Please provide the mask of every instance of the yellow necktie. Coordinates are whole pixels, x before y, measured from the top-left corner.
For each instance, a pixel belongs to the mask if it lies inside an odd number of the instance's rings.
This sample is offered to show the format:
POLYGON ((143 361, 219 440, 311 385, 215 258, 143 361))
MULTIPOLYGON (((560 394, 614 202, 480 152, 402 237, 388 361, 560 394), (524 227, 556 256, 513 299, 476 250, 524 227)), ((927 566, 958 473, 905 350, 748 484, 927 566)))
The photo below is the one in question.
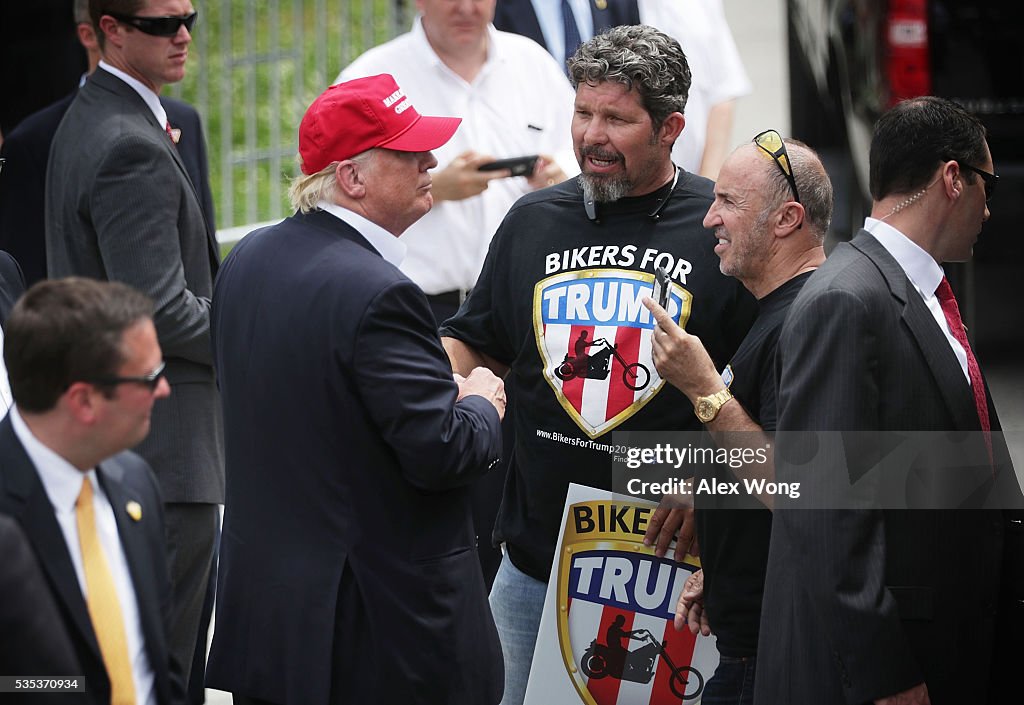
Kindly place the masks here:
POLYGON ((123 616, 109 565, 101 545, 96 525, 91 481, 86 476, 76 503, 76 516, 87 591, 87 607, 111 684, 111 705, 135 705, 135 694, 123 616))

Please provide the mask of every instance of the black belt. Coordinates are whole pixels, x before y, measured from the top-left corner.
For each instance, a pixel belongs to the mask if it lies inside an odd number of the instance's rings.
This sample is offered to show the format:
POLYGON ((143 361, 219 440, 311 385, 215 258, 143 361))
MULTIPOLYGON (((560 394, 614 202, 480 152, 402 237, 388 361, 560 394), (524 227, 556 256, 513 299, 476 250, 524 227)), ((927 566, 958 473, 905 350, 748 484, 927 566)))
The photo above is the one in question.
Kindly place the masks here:
POLYGON ((433 303, 459 307, 469 294, 469 290, 457 289, 427 296, 428 300, 433 303))

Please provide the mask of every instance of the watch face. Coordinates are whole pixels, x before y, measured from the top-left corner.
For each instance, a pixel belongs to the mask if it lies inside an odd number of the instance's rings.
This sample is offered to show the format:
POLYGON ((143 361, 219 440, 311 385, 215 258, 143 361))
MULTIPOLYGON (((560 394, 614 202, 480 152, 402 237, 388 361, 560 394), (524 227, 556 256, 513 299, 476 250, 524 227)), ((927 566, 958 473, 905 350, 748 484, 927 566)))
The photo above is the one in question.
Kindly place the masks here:
POLYGON ((707 399, 702 399, 698 402, 697 409, 697 416, 702 420, 707 420, 714 414, 714 407, 707 399))

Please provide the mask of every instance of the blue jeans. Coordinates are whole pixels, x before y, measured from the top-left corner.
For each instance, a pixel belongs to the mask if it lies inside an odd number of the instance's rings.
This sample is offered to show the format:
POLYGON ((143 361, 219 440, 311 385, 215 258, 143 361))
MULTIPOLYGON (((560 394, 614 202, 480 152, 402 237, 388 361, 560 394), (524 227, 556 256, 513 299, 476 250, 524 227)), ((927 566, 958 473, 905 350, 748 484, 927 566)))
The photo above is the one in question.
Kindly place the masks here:
POLYGON ((722 656, 718 666, 712 676, 707 682, 701 696, 701 705, 752 705, 754 696, 754 677, 756 662, 756 657, 738 658, 733 658, 722 656))
POLYGON ((521 705, 524 699, 543 608, 547 584, 530 577, 516 568, 506 553, 502 558, 490 593, 489 602, 502 646, 505 670, 505 687, 501 705, 521 705))

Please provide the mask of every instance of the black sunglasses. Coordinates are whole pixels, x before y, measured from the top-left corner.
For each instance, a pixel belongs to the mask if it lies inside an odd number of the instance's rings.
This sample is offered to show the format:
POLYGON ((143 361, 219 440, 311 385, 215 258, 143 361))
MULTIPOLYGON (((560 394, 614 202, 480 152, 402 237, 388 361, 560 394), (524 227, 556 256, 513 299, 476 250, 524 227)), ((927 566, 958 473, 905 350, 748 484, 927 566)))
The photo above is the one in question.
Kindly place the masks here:
POLYGON ((121 384, 131 383, 140 384, 147 387, 151 393, 155 391, 164 375, 166 363, 162 361, 159 366, 151 372, 145 375, 139 376, 123 376, 103 377, 84 381, 98 386, 109 387, 115 386, 121 384))
POLYGON ((984 183, 985 198, 986 202, 990 201, 995 191, 999 179, 998 175, 991 173, 985 171, 965 163, 958 162, 961 168, 973 172, 981 177, 984 183))
POLYGON ((171 37, 177 34, 181 26, 185 26, 190 33, 197 17, 196 10, 187 15, 175 16, 150 17, 126 15, 102 10, 102 15, 108 15, 120 22, 134 27, 144 33, 154 36, 171 37))
POLYGON ((792 190, 796 203, 801 203, 789 156, 783 138, 776 130, 767 130, 760 133, 753 138, 753 142, 773 159, 786 178, 792 190))

